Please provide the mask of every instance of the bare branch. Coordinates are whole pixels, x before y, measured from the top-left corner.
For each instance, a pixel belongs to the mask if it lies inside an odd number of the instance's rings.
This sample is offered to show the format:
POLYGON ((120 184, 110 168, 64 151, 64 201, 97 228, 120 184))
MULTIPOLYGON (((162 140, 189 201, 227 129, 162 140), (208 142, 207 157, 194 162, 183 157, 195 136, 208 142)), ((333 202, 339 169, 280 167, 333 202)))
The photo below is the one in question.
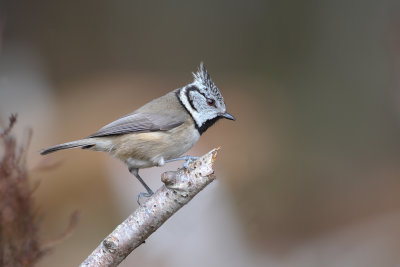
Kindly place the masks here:
POLYGON ((214 172, 212 166, 215 160, 218 149, 214 149, 197 160, 189 164, 189 170, 184 169, 162 173, 162 180, 164 185, 123 222, 107 237, 98 246, 80 266, 116 266, 124 260, 133 250, 139 246, 169 218, 188 202, 211 182, 215 179, 214 172))
POLYGON ((3 138, 9 135, 9 134, 17 120, 17 114, 12 114, 9 118, 9 124, 7 128, 1 133, 0 132, 0 137, 3 138))

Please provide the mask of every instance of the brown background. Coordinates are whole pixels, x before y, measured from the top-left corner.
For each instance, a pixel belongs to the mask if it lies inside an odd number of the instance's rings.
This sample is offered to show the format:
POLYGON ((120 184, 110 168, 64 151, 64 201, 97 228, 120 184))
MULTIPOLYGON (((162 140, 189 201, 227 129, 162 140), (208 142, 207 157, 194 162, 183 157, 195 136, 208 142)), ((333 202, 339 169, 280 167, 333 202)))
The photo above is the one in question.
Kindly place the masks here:
MULTIPOLYGON (((105 236, 136 207, 135 196, 142 190, 123 165, 101 153, 77 150, 61 152, 43 159, 37 152, 43 147, 87 136, 109 122, 133 110, 152 99, 189 82, 200 61, 204 61, 214 81, 223 93, 229 111, 237 117, 237 122, 221 121, 203 135, 190 154, 200 155, 217 146, 223 146, 216 165, 218 180, 168 222, 128 259, 124 266, 392 266, 400 264, 400 220, 399 63, 400 25, 398 4, 394 1, 179 1, 160 2, 139 1, 13 1, 0 2, 1 45, 0 56, 0 115, 3 122, 12 111, 19 114, 18 135, 28 125, 35 130, 29 158, 32 181, 42 181, 36 196, 36 205, 42 215, 42 238, 47 241, 63 231, 73 210, 81 210, 81 219, 72 237, 64 241, 40 262, 39 266, 77 266, 105 236), (33 170, 44 162, 62 162, 58 167, 48 171, 33 170), (198 227, 196 234, 186 228, 188 224, 198 227)), ((160 186, 160 172, 180 166, 176 164, 143 171, 143 176, 153 189, 160 186)))

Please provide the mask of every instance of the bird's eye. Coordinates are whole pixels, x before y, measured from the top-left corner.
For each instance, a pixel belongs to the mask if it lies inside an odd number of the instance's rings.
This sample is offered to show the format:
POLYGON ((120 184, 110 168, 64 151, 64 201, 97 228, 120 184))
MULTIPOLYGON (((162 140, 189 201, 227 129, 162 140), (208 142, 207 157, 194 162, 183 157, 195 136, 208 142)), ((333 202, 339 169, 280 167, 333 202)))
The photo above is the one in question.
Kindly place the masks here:
POLYGON ((214 106, 215 104, 215 100, 213 99, 207 98, 207 102, 209 106, 214 106))

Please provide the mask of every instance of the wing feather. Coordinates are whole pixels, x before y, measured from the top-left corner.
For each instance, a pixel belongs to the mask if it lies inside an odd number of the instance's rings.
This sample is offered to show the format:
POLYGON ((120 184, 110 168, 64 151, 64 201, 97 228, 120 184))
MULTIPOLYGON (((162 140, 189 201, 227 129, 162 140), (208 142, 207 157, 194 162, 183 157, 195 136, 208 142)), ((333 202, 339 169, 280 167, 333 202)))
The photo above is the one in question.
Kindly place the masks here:
POLYGON ((148 113, 133 113, 119 119, 107 125, 102 128, 97 132, 89 137, 98 137, 131 133, 140 132, 167 131, 174 128, 179 126, 185 122, 186 118, 183 114, 180 116, 176 114, 173 117, 172 114, 164 114, 164 115, 148 113))

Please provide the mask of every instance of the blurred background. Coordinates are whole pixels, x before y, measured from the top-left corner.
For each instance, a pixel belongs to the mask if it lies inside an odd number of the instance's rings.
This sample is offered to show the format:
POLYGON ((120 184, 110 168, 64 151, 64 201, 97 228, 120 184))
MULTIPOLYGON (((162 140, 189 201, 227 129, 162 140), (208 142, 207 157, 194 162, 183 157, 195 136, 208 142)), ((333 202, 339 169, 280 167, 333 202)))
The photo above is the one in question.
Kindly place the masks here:
MULTIPOLYGON (((20 137, 27 127, 33 127, 34 133, 28 160, 32 182, 42 182, 35 194, 36 206, 41 216, 41 236, 44 241, 53 239, 66 228, 71 212, 77 209, 81 212, 80 221, 70 238, 61 242, 37 266, 76 266, 88 256, 98 243, 137 207, 136 195, 143 190, 123 164, 102 153, 78 150, 70 150, 42 157, 37 152, 44 147, 88 136, 106 124, 155 98, 192 81, 192 74, 202 60, 224 96, 228 111, 237 117, 236 122, 220 121, 203 135, 190 154, 201 155, 215 147, 222 146, 215 165, 218 179, 168 221, 141 246, 133 252, 121 266, 330 266, 400 266, 400 234, 400 7, 398 1, 327 1, 279 1, 275 0, 253 1, 88 1, 2 0, 0 4, 0 124, 4 126, 10 113, 18 113, 19 119, 15 132, 20 137), (47 171, 37 170, 50 162, 58 165, 47 171)), ((154 190, 161 186, 160 173, 180 167, 182 162, 163 167, 142 170, 142 176, 154 190)))

